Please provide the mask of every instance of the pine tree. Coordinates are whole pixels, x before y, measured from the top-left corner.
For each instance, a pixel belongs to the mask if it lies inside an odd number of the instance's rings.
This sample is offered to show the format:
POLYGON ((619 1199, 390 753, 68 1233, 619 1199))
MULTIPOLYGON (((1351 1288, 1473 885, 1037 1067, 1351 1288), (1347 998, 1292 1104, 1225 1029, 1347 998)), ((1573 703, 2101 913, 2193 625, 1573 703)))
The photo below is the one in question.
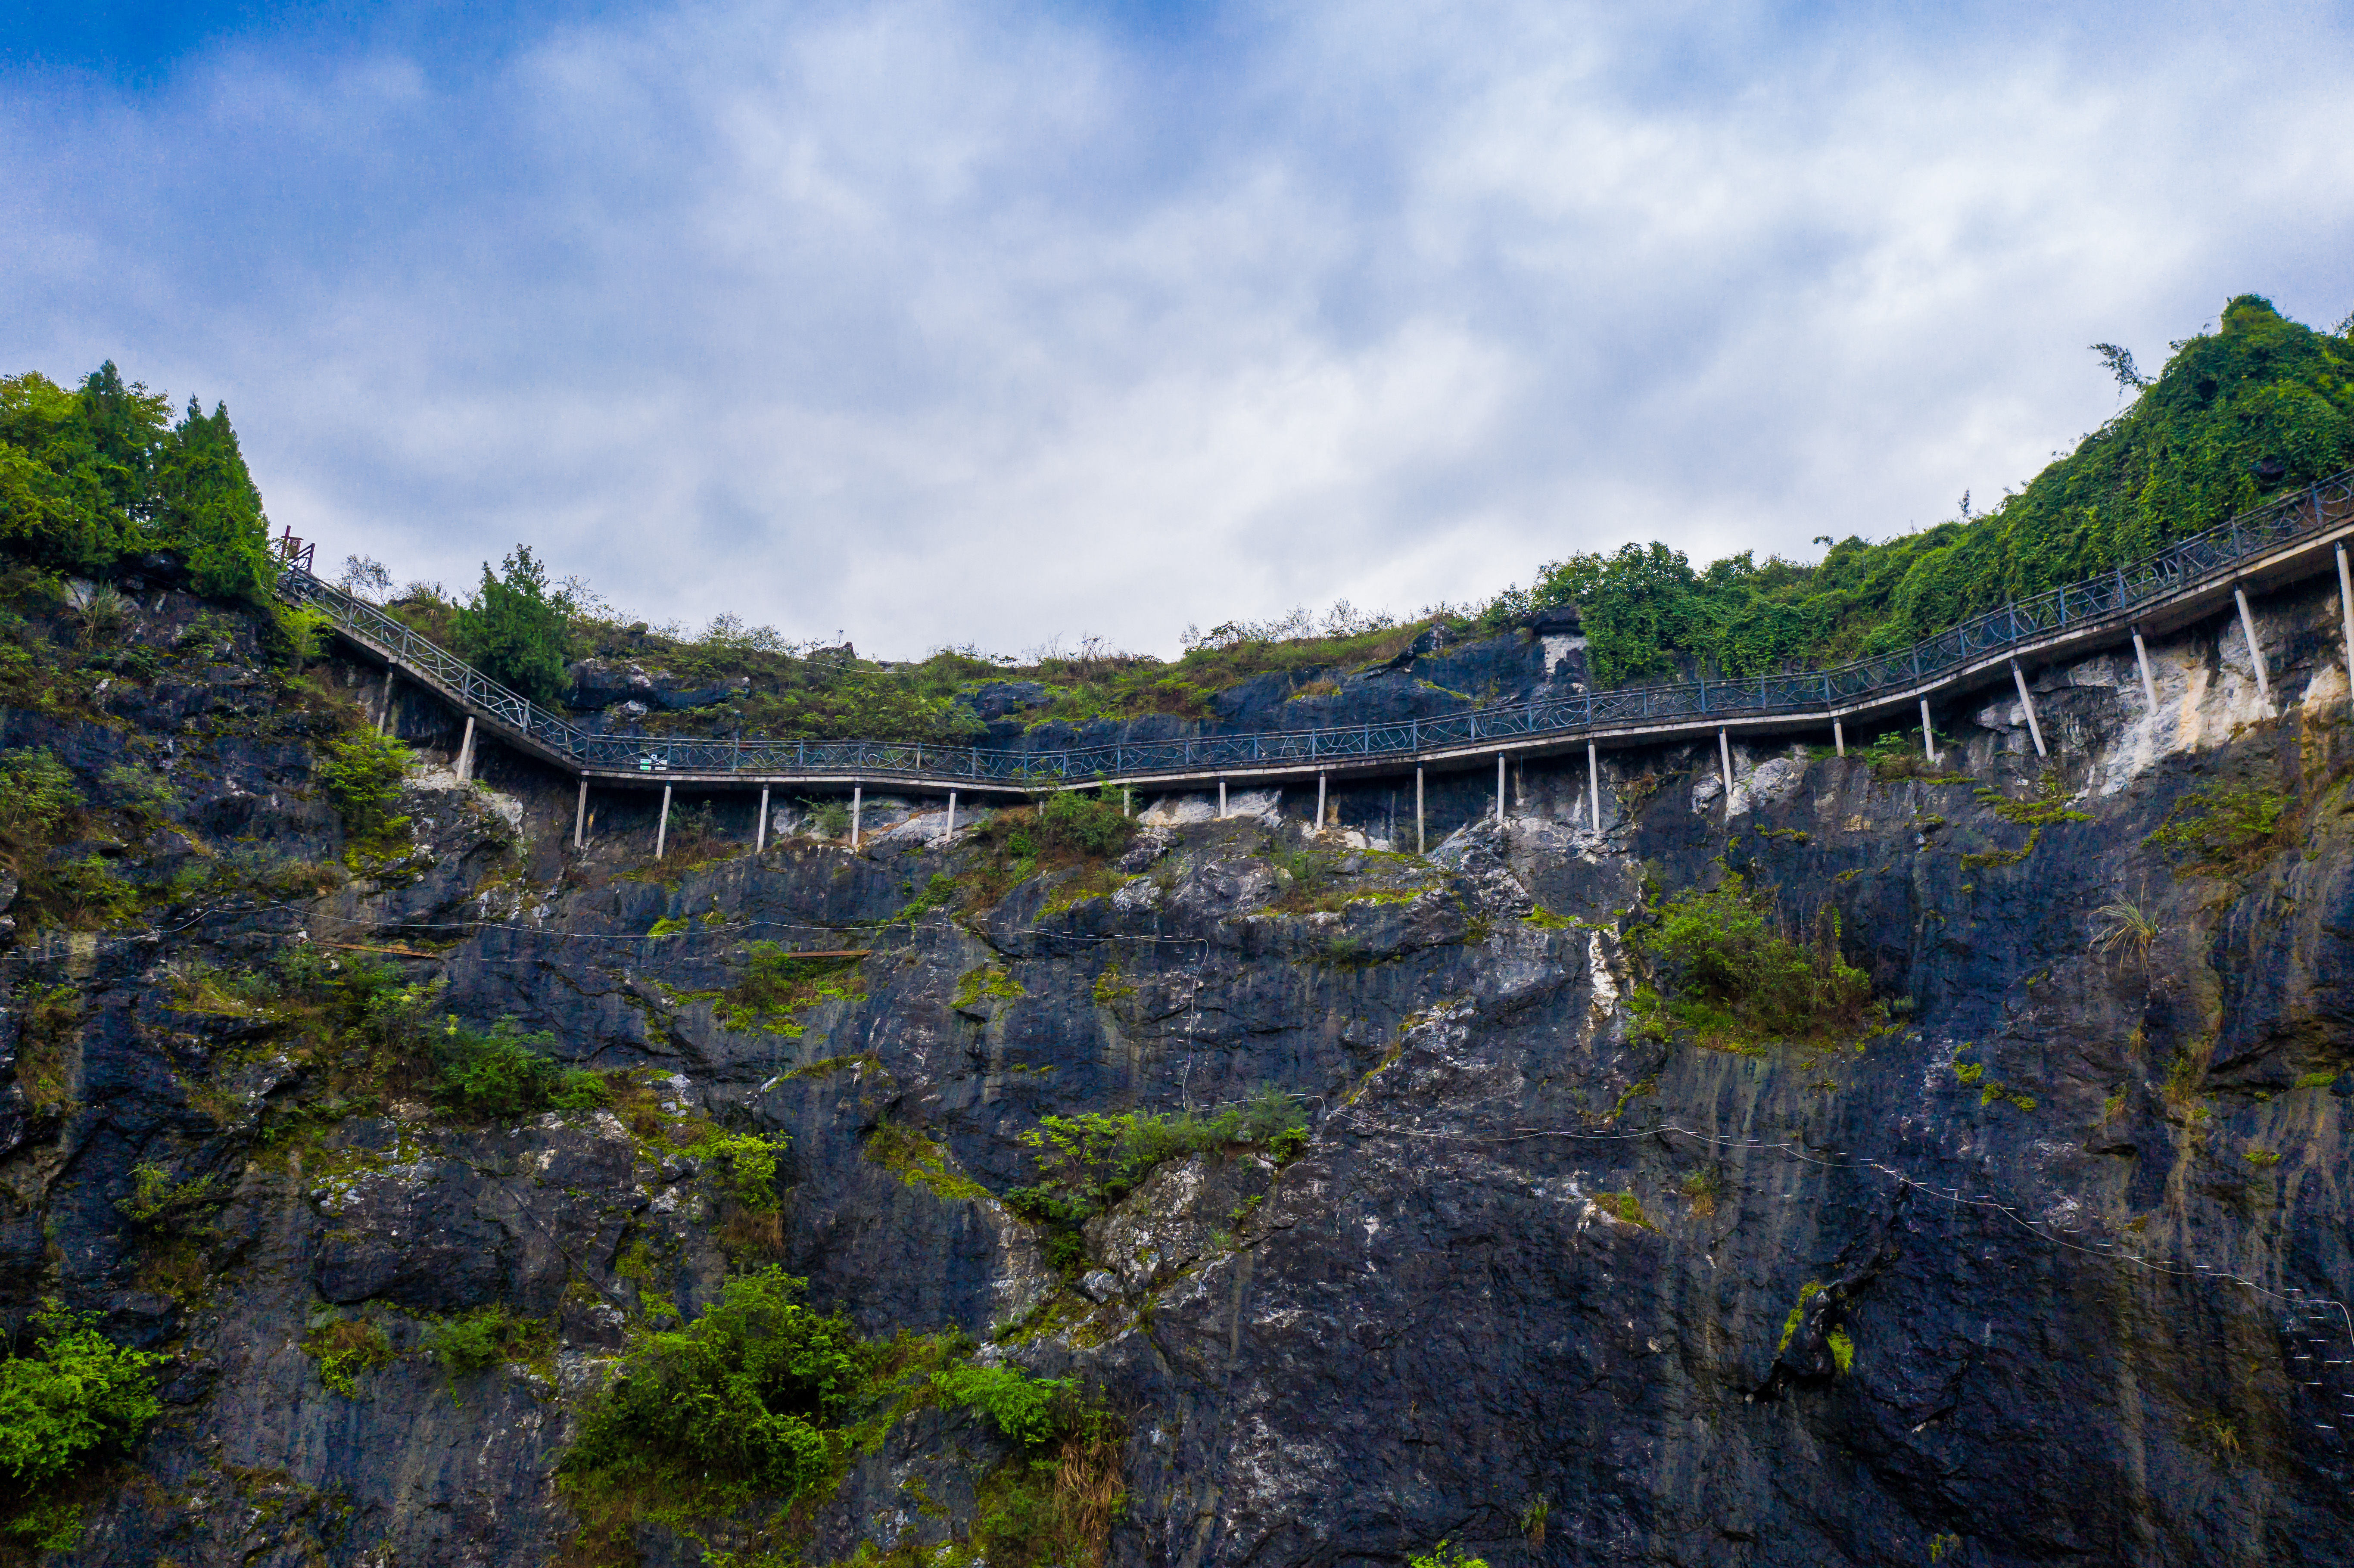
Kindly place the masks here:
POLYGON ((563 598, 549 593, 546 571, 526 545, 520 545, 502 561, 502 574, 494 575, 485 562, 481 585, 471 603, 459 607, 456 632, 459 652, 470 662, 513 690, 539 703, 552 703, 564 686, 567 626, 563 598))

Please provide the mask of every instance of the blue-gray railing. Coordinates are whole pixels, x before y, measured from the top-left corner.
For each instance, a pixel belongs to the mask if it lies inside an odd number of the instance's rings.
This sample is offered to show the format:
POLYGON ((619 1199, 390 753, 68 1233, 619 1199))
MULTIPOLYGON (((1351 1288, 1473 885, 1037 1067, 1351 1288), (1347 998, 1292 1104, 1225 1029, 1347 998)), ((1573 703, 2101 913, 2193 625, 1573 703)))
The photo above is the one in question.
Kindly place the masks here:
POLYGON ((280 592, 393 656, 469 706, 588 769, 705 773, 897 775, 1018 784, 1329 762, 1345 764, 1522 739, 1562 739, 1579 733, 1680 720, 1724 721, 1831 712, 1935 683, 1940 676, 2021 643, 2073 626, 2127 618, 2136 608, 2230 576, 2249 557, 2354 516, 2354 469, 2126 566, 1982 615, 1905 650, 1820 671, 1590 692, 1399 722, 1104 744, 1044 751, 1019 751, 915 743, 620 736, 585 729, 499 684, 379 609, 291 566, 281 575, 280 592))

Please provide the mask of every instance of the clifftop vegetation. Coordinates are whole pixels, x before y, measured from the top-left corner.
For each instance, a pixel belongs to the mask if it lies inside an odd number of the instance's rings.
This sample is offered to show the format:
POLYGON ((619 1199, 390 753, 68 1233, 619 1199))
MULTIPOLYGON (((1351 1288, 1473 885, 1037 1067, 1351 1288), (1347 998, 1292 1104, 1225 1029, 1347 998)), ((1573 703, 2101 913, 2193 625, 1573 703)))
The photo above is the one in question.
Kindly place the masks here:
POLYGON ((2099 572, 2251 509, 2354 462, 2354 342, 2285 320, 2261 296, 2241 295, 2226 305, 2218 331, 2181 342, 2158 378, 2145 381, 2121 350, 2096 345, 2134 401, 1992 510, 1958 518, 1877 544, 1850 535, 1812 567, 1743 553, 1695 571, 1682 555, 1658 544, 1574 556, 1543 567, 1532 590, 1502 594, 1482 614, 1499 627, 1526 608, 1573 603, 1581 607, 1593 673, 1606 685, 1670 675, 1679 656, 1701 660, 1716 673, 1755 674, 1904 647, 1971 615, 2099 572))
MULTIPOLYGON (((418 582, 396 594, 382 565, 354 557, 345 582, 528 694, 554 702, 565 689, 564 664, 594 656, 663 669, 676 682, 730 689, 706 705, 642 715, 647 732, 971 743, 986 727, 966 695, 994 682, 1034 683, 1013 710, 1025 725, 1163 715, 1205 720, 1218 693, 1267 673, 1290 673, 1310 692, 1322 678, 1393 661, 1434 626, 1452 636, 1503 633, 1548 608, 1576 608, 1596 684, 1673 678, 1689 669, 1738 677, 1902 648, 1960 620, 2142 555, 2354 463, 2354 341, 2285 320, 2261 296, 2241 295, 2226 305, 2217 329, 2182 341, 2156 378, 2142 377, 2124 351, 2096 344, 2132 400, 2115 417, 1998 504, 1882 542, 1845 537, 1813 566, 1744 553, 1701 567, 1659 542, 1564 556, 1480 605, 1430 605, 1407 620, 1351 609, 1188 630, 1177 660, 1112 651, 1095 640, 1013 658, 946 647, 916 662, 883 662, 722 616, 698 635, 635 620, 574 578, 554 585, 528 546, 519 546, 465 599, 418 582)), ((69 393, 36 373, 0 380, 0 544, 53 570, 104 576, 144 553, 175 552, 203 592, 265 604, 270 573, 261 506, 222 408, 167 424, 165 398, 122 381, 110 363, 69 393)))
POLYGON ((269 609, 271 570, 261 499, 244 461, 224 406, 206 416, 194 397, 177 424, 170 422, 168 398, 137 383, 126 385, 111 361, 69 392, 36 372, 0 378, 0 544, 49 569, 102 577, 146 555, 170 553, 185 564, 198 592, 269 609))

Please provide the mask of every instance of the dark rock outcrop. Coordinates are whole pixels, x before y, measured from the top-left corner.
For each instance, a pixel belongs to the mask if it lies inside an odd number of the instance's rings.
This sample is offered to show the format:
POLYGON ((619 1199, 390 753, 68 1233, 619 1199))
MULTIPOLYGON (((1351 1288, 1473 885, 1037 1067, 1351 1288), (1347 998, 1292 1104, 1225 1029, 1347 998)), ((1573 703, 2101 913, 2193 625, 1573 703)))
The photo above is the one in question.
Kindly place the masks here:
MULTIPOLYGON (((99 803, 131 765, 169 779, 162 819, 110 818, 114 867, 152 898, 103 931, 21 926, 11 962, 0 1305, 13 1329, 46 1294, 96 1311, 115 1337, 166 1350, 164 1412, 65 1561, 92 1564, 559 1563, 580 1528, 553 1475, 574 1418, 622 1348, 670 1311, 695 1318, 747 1256, 709 1169, 660 1133, 688 1122, 785 1135, 784 1202, 768 1251, 869 1334, 960 1327, 997 1359, 1087 1383, 1125 1416, 1127 1502, 1108 1547, 1120 1565, 1397 1563, 1446 1537, 1495 1563, 1726 1564, 2329 1562, 2349 1556, 2346 1328, 2326 1304, 2354 1295, 2347 1192, 2354 821, 2338 809, 2354 765, 2329 601, 2312 593, 2264 607, 2280 715, 2258 709, 2239 646, 2220 622, 2160 649, 2160 711, 2146 713, 2129 662, 2095 658, 2036 681, 2061 810, 2029 823, 2043 777, 2007 692, 1953 714, 1956 773, 1879 779, 1863 758, 1742 747, 1728 791, 1710 747, 1606 755, 1603 832, 1587 827, 1583 761, 1516 765, 1498 824, 1492 768, 1433 779, 1427 858, 1390 781, 1343 786, 1320 833, 1299 792, 1238 791, 1224 821, 1197 796, 1141 799, 1150 832, 1116 866, 1017 879, 986 909, 927 897, 991 852, 914 817, 853 851, 810 838, 707 844, 656 867, 647 797, 600 793, 588 848, 571 851, 572 786, 488 745, 478 788, 446 772, 455 726, 412 695, 397 716, 426 757, 403 800, 417 853, 355 874, 313 766, 334 714, 263 667, 238 619, 170 595, 127 635, 172 653, 153 679, 7 714, 6 746, 48 748, 99 803), (1667 1039, 1630 1002, 1658 982, 1634 935, 1663 898, 1732 871, 1771 890, 1793 931, 1828 911, 1886 1012, 1867 1032, 1809 1042, 1667 1039), (549 1032, 564 1062, 633 1073, 628 1104, 473 1124, 437 1108, 407 1065, 326 1053, 266 984, 293 956, 391 965, 443 1015, 549 1032), (1077 1230, 1084 1257, 1061 1259, 1002 1197, 1039 1175, 1030 1133, 1049 1115, 1229 1107, 1274 1084, 1307 1108, 1303 1148, 1235 1144, 1169 1160, 1077 1230), (2285 826, 2220 869, 2180 877, 2149 836, 2187 793, 2223 781, 2278 795, 2285 826), (453 1378, 426 1349, 437 1320, 493 1303, 549 1326, 546 1358, 453 1378), (758 943, 868 953, 769 1028, 728 1001, 758 943), (345 1322, 382 1333, 384 1357, 336 1388, 308 1345, 345 1322), (175 1231, 132 1217, 142 1167, 209 1197, 175 1231), (2121 901, 2147 921, 2147 943, 2095 941, 2121 901)), ((970 1528, 1005 1446, 968 1414, 920 1408, 799 1515, 805 1562, 948 1542, 970 1528)), ((1560 678, 1575 652, 1531 637, 1426 651, 1331 698, 1237 697, 1236 715, 1330 700, 1336 714, 1560 678)), ((651 1524, 634 1542, 646 1563, 695 1563, 702 1548, 651 1524)), ((331 694, 376 677, 330 663, 331 694)))

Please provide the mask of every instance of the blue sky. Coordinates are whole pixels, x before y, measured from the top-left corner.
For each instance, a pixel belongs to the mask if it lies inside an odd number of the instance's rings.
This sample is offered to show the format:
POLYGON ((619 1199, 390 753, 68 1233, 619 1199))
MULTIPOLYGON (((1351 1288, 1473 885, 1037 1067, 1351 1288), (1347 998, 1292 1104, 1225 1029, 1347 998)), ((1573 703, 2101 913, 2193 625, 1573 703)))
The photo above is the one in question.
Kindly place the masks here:
POLYGON ((461 586, 518 539, 639 614, 695 625, 721 611, 896 657, 958 642, 1012 652, 1092 634, 1166 654, 1183 626, 1346 599, 1399 610, 1484 595, 1566 552, 1660 537, 1703 558, 1740 548, 1808 555, 1816 534, 1888 535, 1999 493, 2115 410, 2118 394, 2084 345, 2115 339, 2152 366, 2243 290, 2323 327, 2354 310, 2354 134, 2347 25, 2327 7, 1974 7, 1352 4, 70 5, 37 0, 0 36, 0 334, 7 367, 73 377, 109 357, 152 387, 228 402, 276 522, 413 577, 461 586))

